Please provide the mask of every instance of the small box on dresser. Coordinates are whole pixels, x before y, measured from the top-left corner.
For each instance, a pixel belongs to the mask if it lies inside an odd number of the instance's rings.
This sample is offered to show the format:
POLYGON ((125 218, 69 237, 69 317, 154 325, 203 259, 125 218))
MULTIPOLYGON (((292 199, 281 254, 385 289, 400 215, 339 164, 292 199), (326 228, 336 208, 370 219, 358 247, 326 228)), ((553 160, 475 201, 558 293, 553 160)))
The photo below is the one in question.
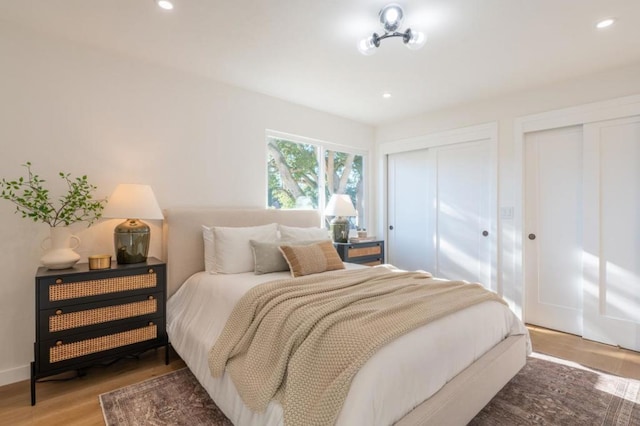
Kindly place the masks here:
POLYGON ((166 332, 166 264, 151 257, 145 263, 122 265, 113 264, 111 269, 90 270, 87 264, 80 264, 71 269, 59 270, 38 269, 35 279, 36 289, 36 339, 34 345, 34 361, 31 365, 31 403, 35 406, 36 399, 35 386, 38 379, 71 370, 81 369, 99 363, 138 353, 165 345, 165 361, 168 365, 168 340, 166 332))
POLYGON ((333 243, 341 259, 345 262, 361 264, 371 266, 379 265, 384 263, 385 256, 384 245, 384 241, 380 240, 372 240, 374 241, 347 243, 333 243))

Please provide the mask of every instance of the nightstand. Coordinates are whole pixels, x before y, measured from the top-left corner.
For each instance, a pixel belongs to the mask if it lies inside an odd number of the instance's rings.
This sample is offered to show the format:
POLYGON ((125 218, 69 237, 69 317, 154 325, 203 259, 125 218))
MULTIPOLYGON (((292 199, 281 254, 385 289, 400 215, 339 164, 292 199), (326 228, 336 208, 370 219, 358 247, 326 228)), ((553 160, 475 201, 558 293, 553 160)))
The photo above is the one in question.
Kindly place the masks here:
POLYGON ((379 265, 384 263, 384 241, 380 240, 373 241, 352 243, 333 243, 341 259, 346 262, 361 264, 371 266, 379 265))
POLYGON ((100 363, 104 363, 165 345, 165 364, 169 362, 169 350, 165 324, 166 290, 166 264, 154 258, 149 258, 146 263, 118 265, 113 261, 111 269, 89 270, 88 264, 80 264, 71 269, 59 270, 38 269, 35 279, 36 289, 36 339, 34 345, 34 360, 31 364, 31 404, 36 405, 36 380, 71 370, 78 370, 100 363))

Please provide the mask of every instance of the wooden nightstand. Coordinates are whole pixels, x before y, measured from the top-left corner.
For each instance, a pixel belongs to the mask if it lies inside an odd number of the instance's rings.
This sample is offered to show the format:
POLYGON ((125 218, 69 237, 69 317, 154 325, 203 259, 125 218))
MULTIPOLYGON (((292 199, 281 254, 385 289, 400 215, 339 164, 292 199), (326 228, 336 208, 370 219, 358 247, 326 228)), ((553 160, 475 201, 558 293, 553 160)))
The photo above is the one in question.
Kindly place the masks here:
POLYGON ((343 262, 347 262, 361 264, 371 266, 379 265, 384 263, 384 241, 380 240, 372 241, 353 243, 334 243, 334 244, 339 255, 343 262))
POLYGON ((39 268, 35 277, 36 291, 36 340, 34 344, 34 360, 31 364, 31 403, 35 406, 36 398, 35 387, 37 379, 71 370, 79 370, 98 363, 103 363, 165 345, 165 364, 169 362, 169 350, 166 329, 166 264, 151 257, 145 263, 122 265, 112 264, 111 269, 89 270, 87 264, 80 264, 65 270, 50 270, 39 268))

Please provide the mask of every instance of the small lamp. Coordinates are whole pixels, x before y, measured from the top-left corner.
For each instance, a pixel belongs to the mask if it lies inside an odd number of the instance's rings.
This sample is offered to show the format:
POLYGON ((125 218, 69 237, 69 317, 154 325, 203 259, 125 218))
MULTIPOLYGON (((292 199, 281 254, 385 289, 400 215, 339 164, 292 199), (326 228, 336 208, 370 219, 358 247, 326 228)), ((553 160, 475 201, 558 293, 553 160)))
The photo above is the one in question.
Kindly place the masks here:
POLYGON ((339 243, 348 243, 349 226, 349 222, 346 216, 356 216, 356 211, 349 195, 345 194, 333 194, 324 211, 325 215, 330 216, 334 216, 330 223, 330 233, 333 241, 339 243))
POLYGON ((150 238, 150 227, 138 219, 163 219, 163 215, 150 185, 130 184, 119 184, 111 195, 103 213, 103 217, 110 218, 127 218, 127 220, 116 227, 114 231, 114 245, 118 264, 132 264, 146 262, 148 253, 150 238))

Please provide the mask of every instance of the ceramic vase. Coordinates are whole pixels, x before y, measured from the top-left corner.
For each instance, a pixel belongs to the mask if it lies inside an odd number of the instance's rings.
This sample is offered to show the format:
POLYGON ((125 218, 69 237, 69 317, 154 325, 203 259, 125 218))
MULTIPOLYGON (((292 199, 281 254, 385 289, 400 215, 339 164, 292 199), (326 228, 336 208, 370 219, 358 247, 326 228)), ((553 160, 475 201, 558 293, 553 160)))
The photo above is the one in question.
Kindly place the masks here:
POLYGON ((41 259, 41 264, 49 269, 64 269, 71 268, 80 259, 80 255, 73 250, 80 245, 80 240, 77 236, 73 235, 68 227, 60 226, 62 227, 50 227, 50 236, 46 238, 42 241, 41 246, 46 252, 41 259))

